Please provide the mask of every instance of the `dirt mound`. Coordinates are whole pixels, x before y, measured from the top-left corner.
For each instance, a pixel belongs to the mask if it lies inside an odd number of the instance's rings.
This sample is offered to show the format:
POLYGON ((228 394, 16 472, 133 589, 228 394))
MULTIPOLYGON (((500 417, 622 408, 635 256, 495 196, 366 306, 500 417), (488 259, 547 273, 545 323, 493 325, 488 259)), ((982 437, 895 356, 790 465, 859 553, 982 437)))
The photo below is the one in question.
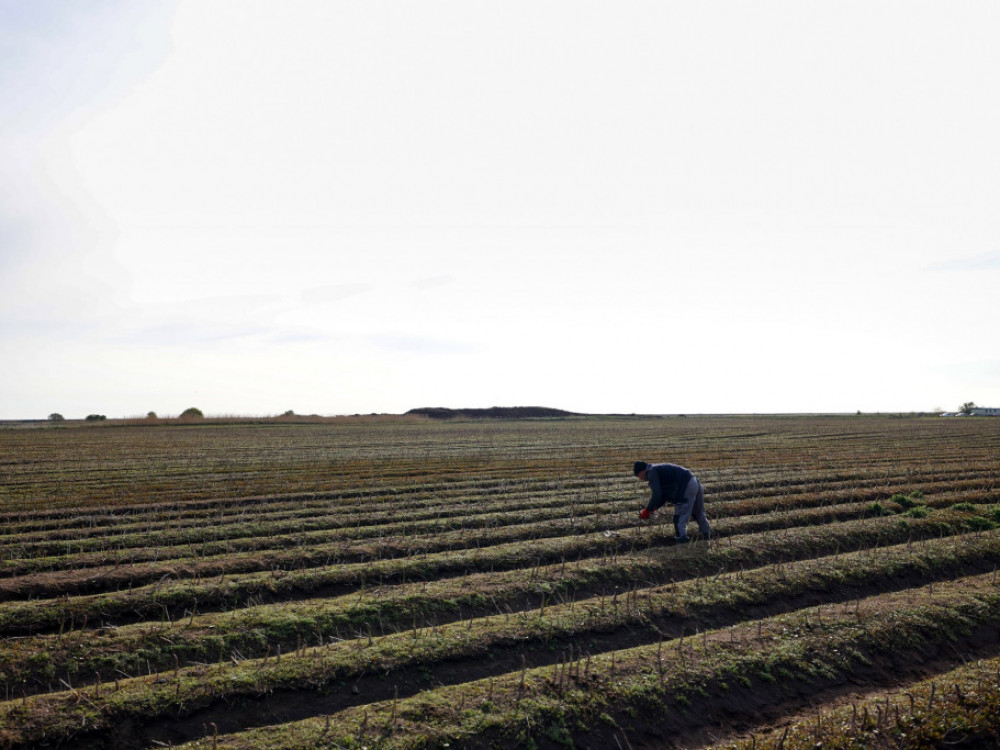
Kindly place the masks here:
POLYGON ((512 419, 545 418, 580 416, 580 414, 553 408, 533 406, 495 407, 486 408, 473 408, 453 409, 441 407, 423 407, 409 410, 406 415, 415 415, 444 420, 461 418, 470 419, 512 419))

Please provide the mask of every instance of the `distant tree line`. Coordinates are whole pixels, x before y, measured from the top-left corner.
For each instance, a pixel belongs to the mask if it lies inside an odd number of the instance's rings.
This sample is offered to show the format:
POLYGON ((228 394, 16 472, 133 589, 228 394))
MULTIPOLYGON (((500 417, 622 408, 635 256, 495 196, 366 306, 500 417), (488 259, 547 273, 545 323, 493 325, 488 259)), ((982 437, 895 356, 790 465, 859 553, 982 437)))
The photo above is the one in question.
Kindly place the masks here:
MULTIPOLYGON (((203 411, 195 407, 190 407, 181 413, 180 418, 185 419, 195 419, 204 417, 203 411)), ((86 416, 84 421, 104 421, 107 419, 106 415, 93 413, 86 416)), ((66 419, 61 413, 55 412, 48 415, 48 420, 52 422, 62 422, 66 419)), ((156 412, 151 411, 147 413, 146 418, 153 420, 158 419, 156 412)))

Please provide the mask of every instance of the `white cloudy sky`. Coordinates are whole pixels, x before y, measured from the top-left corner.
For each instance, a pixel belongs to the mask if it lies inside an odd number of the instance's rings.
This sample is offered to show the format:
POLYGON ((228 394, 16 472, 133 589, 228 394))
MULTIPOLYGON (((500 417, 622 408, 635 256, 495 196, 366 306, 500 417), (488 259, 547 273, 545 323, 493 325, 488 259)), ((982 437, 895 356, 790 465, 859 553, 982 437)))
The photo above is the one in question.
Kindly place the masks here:
POLYGON ((193 405, 210 414, 401 412, 416 406, 544 405, 585 412, 765 412, 954 409, 967 400, 1000 407, 1000 137, 1000 5, 994 2, 661 0, 613 2, 242 0, 0 0, 0 417, 173 415, 193 405))

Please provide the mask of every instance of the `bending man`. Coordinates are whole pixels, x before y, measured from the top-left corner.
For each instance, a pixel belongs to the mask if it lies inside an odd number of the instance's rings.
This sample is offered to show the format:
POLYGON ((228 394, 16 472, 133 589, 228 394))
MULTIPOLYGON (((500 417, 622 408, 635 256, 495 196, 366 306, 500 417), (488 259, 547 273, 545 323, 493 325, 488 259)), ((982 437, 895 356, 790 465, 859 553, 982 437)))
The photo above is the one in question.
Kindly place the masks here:
POLYGON ((710 539, 710 528, 705 511, 703 487, 691 471, 684 467, 670 463, 650 464, 644 461, 636 461, 633 468, 634 475, 639 479, 650 483, 651 497, 646 507, 639 513, 642 519, 648 519, 651 513, 669 502, 674 505, 673 523, 674 522, 676 542, 681 543, 689 541, 687 534, 687 526, 692 515, 698 525, 701 535, 706 539, 710 539))

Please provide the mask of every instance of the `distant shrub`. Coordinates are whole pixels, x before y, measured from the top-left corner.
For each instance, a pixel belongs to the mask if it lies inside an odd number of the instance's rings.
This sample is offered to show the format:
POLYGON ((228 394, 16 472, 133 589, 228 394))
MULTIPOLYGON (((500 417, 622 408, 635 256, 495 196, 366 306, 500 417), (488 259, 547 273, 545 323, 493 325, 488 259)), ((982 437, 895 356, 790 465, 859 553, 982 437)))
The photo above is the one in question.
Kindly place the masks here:
POLYGON ((153 411, 151 411, 147 413, 146 418, 149 419, 158 419, 157 414, 153 411))
POLYGON ((896 503, 904 508, 913 508, 921 504, 910 496, 905 495, 901 493, 895 493, 890 498, 890 502, 896 503))
POLYGON ((954 510, 975 512, 978 510, 977 506, 971 503, 965 502, 960 502, 950 507, 954 510))
POLYGON ((186 418, 190 419, 195 418, 203 418, 204 416, 203 412, 199 409, 195 407, 190 407, 182 412, 180 416, 182 418, 186 418))
POLYGON ((879 517, 883 516, 894 515, 896 511, 887 508, 878 502, 873 502, 868 508, 868 513, 874 516, 879 517))
POLYGON ((98 414, 91 414, 86 417, 86 421, 102 421, 106 420, 106 416, 98 414))
POLYGON ((915 518, 926 518, 932 510, 926 506, 917 506, 909 509, 904 515, 906 515, 915 518))
POLYGON ((987 509, 983 514, 986 517, 996 521, 1000 522, 1000 505, 994 505, 987 509))
POLYGON ((59 413, 53 413, 48 416, 48 420, 54 422, 60 422, 64 421, 64 416, 59 413))
POLYGON ((924 497, 924 493, 920 490, 916 490, 909 493, 909 497, 915 499, 920 499, 924 497))

